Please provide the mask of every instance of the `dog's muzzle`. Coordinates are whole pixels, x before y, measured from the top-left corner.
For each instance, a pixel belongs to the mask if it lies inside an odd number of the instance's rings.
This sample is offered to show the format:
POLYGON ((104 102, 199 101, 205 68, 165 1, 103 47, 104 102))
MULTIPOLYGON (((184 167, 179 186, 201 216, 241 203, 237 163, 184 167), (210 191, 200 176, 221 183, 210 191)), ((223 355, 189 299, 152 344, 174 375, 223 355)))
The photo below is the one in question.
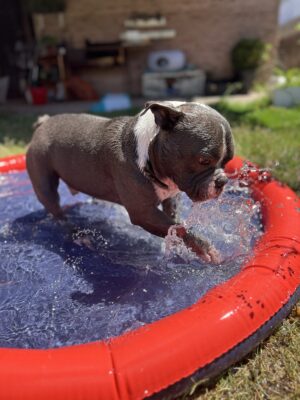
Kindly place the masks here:
POLYGON ((223 170, 217 170, 220 171, 217 175, 214 180, 214 182, 216 189, 222 189, 228 181, 228 179, 223 170))
POLYGON ((191 185, 187 188, 181 187, 179 186, 180 190, 184 191, 192 201, 197 202, 205 201, 211 199, 218 197, 222 192, 223 188, 228 181, 228 179, 223 169, 219 168, 211 173, 211 171, 207 171, 205 176, 201 175, 195 175, 191 181, 191 185))

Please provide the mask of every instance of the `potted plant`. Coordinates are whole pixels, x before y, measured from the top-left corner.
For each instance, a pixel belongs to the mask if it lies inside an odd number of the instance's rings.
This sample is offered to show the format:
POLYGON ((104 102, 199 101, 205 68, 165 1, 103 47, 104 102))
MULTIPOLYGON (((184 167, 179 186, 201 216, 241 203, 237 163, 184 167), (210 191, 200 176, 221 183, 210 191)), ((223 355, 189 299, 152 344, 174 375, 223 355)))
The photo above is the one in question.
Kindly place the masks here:
POLYGON ((243 85, 243 91, 248 92, 252 85, 255 77, 255 73, 258 67, 265 61, 266 57, 267 49, 267 45, 259 39, 241 39, 234 47, 232 51, 232 63, 237 76, 237 79, 242 81, 243 85))
POLYGON ((275 88, 272 93, 272 101, 275 106, 284 107, 290 107, 300 105, 300 68, 292 68, 285 71, 278 68, 275 70, 276 84, 275 88))

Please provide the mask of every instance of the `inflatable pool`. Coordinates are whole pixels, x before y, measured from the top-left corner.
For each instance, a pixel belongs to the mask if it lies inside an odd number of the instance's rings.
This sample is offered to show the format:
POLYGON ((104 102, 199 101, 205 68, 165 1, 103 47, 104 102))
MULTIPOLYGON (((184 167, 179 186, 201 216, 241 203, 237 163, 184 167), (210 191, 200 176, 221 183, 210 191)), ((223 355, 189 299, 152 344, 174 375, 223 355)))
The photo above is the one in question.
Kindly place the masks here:
MULTIPOLYGON (((273 180, 267 172, 261 171, 251 164, 236 158, 226 166, 227 173, 242 184, 250 187, 253 199, 260 202, 263 219, 264 233, 255 244, 254 253, 232 277, 210 289, 204 294, 199 293, 197 301, 183 309, 156 321, 139 326, 118 336, 112 335, 104 340, 81 344, 46 349, 18 348, 14 344, 0 349, 1 359, 0 376, 1 394, 4 399, 75 399, 139 399, 151 397, 173 398, 197 379, 207 378, 217 374, 255 348, 285 317, 300 296, 300 202, 296 195, 287 187, 273 180)), ((30 224, 34 227, 38 219, 46 229, 39 233, 45 234, 51 226, 40 214, 16 218, 13 235, 24 233, 20 227, 30 224)), ((0 173, 18 171, 21 175, 25 169, 24 155, 0 160, 0 173)), ((22 200, 28 184, 21 179, 17 184, 24 189, 12 194, 22 200)), ((8 245, 11 235, 2 231, 2 246, 8 245)), ((5 279, 1 283, 10 294, 10 279, 5 279)), ((88 290, 83 301, 91 301, 88 290)), ((22 207, 28 207, 24 196, 22 207)), ((118 288, 123 288, 126 277, 118 288)), ((5 255, 4 251, 1 256, 3 262, 5 255)), ((109 267, 114 268, 113 262, 109 267)))

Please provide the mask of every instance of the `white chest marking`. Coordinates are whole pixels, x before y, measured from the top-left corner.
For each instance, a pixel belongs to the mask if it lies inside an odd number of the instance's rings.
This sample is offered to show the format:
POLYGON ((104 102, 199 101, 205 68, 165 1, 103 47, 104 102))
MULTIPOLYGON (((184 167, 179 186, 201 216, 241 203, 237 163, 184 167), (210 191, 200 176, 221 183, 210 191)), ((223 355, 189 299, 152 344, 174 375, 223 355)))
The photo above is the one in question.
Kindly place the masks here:
MULTIPOLYGON (((134 128, 134 133, 136 138, 137 148, 137 163, 142 172, 146 165, 148 158, 148 154, 149 146, 151 142, 159 132, 159 128, 155 122, 154 116, 151 110, 148 110, 144 115, 140 115, 134 128)), ((171 180, 171 179, 167 178, 161 181, 168 186, 168 189, 165 189, 155 184, 153 184, 156 193, 160 201, 173 197, 180 191, 177 185, 171 180)), ((178 107, 186 102, 173 101, 167 103, 171 103, 173 107, 178 107)), ((140 114, 144 113, 142 110, 140 114)))
POLYGON ((150 143, 159 132, 159 127, 155 123, 154 116, 151 110, 148 110, 145 114, 139 117, 134 129, 137 145, 137 164, 142 171, 145 166, 148 158, 148 150, 150 143))
POLYGON ((180 192, 179 188, 178 187, 171 179, 167 178, 165 179, 163 179, 162 182, 166 184, 168 187, 168 189, 165 189, 155 184, 154 183, 154 188, 157 195, 160 201, 164 201, 166 199, 174 197, 174 196, 180 192))

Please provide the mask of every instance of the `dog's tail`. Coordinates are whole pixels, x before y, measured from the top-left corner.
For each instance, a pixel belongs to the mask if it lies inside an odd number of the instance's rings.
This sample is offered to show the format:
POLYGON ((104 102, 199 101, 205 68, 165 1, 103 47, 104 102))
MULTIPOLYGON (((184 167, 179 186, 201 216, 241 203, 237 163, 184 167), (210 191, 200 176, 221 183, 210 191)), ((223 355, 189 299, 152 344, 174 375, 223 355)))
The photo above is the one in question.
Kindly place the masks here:
POLYGON ((33 129, 35 130, 39 127, 46 121, 51 117, 47 114, 44 115, 40 116, 39 116, 37 120, 33 125, 33 129))

